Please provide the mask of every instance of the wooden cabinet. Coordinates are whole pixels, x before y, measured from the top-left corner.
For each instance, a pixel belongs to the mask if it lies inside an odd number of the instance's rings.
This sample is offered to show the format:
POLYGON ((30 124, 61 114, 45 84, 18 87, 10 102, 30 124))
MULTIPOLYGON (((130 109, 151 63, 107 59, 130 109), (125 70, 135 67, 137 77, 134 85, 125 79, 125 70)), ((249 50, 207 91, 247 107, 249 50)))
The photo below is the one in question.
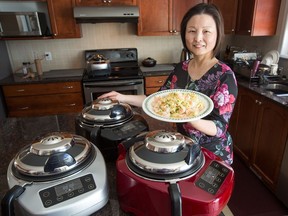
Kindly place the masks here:
POLYGON ((51 0, 47 0, 47 2, 49 14, 51 26, 51 30, 53 35, 53 38, 81 38, 82 36, 80 26, 79 24, 76 24, 73 13, 73 8, 75 4, 74 0, 63 0, 59 1, 51 0))
POLYGON ((148 95, 149 95, 158 91, 161 86, 163 85, 166 80, 168 76, 153 76, 149 77, 145 77, 145 94, 148 95))
POLYGON ((144 35, 142 36, 149 35, 153 36, 174 35, 179 35, 180 31, 180 25, 183 17, 187 10, 193 6, 197 4, 202 2, 206 2, 206 0, 183 0, 179 1, 175 0, 148 0, 142 1, 144 0, 138 0, 139 9, 140 11, 140 15, 138 25, 138 35, 144 35))
POLYGON ((76 5, 80 6, 96 6, 113 5, 136 5, 136 0, 75 0, 76 4, 76 5))
POLYGON ((225 34, 235 34, 236 22, 237 16, 238 0, 228 0, 230 1, 224 0, 209 0, 209 3, 212 3, 216 5, 220 10, 222 14, 224 21, 224 28, 225 34))
POLYGON ((279 12, 280 8, 281 0, 239 0, 238 6, 237 19, 236 30, 236 34, 256 36, 265 36, 274 35, 276 32, 277 25, 279 12))
POLYGON ((288 135, 288 112, 287 108, 261 95, 243 87, 239 86, 239 90, 237 107, 233 116, 236 120, 236 130, 232 132, 232 137, 234 133, 234 143, 235 153, 241 157, 272 191, 274 191, 276 187, 283 155, 288 135))
POLYGON ((83 108, 83 97, 82 93, 81 82, 72 81, 74 82, 66 82, 38 84, 9 85, 2 86, 3 93, 4 95, 9 117, 30 116, 59 114, 63 113, 72 112, 80 112, 83 108))

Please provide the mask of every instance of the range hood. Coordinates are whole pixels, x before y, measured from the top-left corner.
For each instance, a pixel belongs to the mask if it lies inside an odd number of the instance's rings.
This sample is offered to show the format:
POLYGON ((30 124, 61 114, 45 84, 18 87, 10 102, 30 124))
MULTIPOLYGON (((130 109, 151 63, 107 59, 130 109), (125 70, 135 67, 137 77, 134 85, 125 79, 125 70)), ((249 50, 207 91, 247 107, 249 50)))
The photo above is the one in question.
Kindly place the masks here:
POLYGON ((136 6, 93 6, 95 7, 88 6, 90 7, 74 7, 74 19, 75 17, 77 23, 95 23, 116 22, 120 22, 124 23, 127 22, 132 23, 136 23, 138 22, 139 12, 139 8, 136 6))

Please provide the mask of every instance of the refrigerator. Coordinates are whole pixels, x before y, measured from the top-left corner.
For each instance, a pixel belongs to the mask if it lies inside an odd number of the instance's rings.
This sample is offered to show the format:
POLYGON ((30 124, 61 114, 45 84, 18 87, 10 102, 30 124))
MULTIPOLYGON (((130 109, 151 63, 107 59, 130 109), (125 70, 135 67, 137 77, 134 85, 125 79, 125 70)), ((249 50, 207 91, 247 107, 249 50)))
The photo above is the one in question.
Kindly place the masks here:
MULTIPOLYGON (((12 70, 9 57, 7 48, 6 43, 5 41, 1 41, 0 39, 0 80, 10 75, 12 70)), ((4 120, 6 117, 6 112, 4 103, 4 99, 2 91, 2 89, 1 88, 0 95, 0 121, 4 120)))

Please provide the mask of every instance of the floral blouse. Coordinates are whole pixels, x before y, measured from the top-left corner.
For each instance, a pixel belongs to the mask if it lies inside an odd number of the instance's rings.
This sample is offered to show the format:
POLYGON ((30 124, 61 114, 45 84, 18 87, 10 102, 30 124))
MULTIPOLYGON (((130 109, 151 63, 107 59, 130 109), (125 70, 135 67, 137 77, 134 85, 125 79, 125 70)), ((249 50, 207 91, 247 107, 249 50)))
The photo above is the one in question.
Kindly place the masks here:
POLYGON ((216 136, 209 136, 193 128, 191 124, 187 123, 177 123, 177 130, 184 135, 189 136, 203 147, 213 152, 224 160, 226 163, 231 165, 233 162, 233 147, 232 138, 228 131, 228 126, 230 118, 231 117, 238 93, 237 82, 234 73, 229 66, 220 61, 211 68, 198 80, 192 81, 188 73, 188 66, 190 59, 177 64, 174 70, 170 75, 160 90, 171 89, 188 89, 201 92, 211 98, 214 104, 214 110, 207 116, 203 119, 211 120, 216 124, 217 130, 216 136))

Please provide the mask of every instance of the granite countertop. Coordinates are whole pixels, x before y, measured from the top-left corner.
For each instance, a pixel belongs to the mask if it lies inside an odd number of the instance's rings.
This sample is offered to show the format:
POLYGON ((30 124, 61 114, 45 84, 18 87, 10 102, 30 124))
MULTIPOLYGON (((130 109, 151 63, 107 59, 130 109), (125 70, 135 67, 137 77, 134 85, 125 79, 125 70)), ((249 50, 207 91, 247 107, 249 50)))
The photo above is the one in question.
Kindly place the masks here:
POLYGON ((172 64, 156 64, 156 65, 152 67, 148 67, 140 66, 140 70, 142 71, 144 77, 145 76, 154 76, 169 75, 174 69, 174 65, 172 64))
POLYGON ((237 81, 239 86, 240 85, 253 91, 260 94, 261 95, 272 100, 272 101, 276 102, 281 105, 288 108, 288 96, 283 97, 277 96, 272 92, 265 89, 265 85, 258 85, 257 83, 253 82, 251 82, 245 78, 241 77, 242 76, 237 76, 237 81))
POLYGON ((17 73, 12 74, 4 79, 0 80, 0 85, 22 84, 29 84, 42 83, 55 82, 76 81, 81 81, 84 71, 83 67, 79 69, 68 69, 56 70, 52 70, 45 72, 44 72, 42 76, 38 76, 36 73, 34 78, 23 78, 23 74, 17 73))

